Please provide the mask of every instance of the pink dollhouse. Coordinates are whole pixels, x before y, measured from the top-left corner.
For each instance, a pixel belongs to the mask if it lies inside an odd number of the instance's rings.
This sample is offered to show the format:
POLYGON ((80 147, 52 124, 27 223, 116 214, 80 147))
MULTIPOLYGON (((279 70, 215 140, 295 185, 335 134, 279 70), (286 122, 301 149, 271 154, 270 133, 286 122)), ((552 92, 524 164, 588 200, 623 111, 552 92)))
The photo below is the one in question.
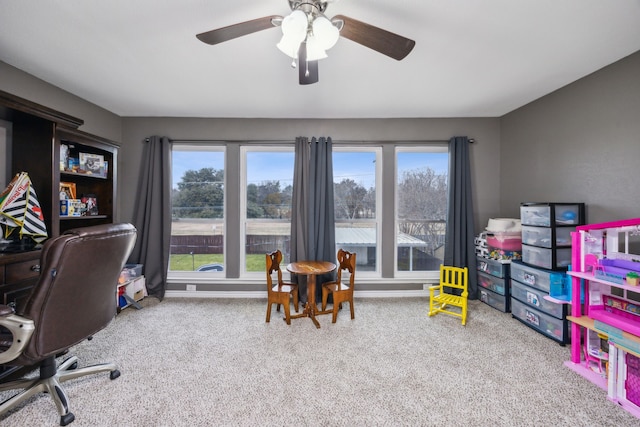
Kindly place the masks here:
POLYGON ((568 367, 607 391, 608 398, 636 416, 640 418, 640 287, 637 282, 640 271, 640 218, 578 226, 572 236, 572 270, 568 272, 572 282, 571 315, 567 317, 571 322, 571 360, 565 363, 568 367))

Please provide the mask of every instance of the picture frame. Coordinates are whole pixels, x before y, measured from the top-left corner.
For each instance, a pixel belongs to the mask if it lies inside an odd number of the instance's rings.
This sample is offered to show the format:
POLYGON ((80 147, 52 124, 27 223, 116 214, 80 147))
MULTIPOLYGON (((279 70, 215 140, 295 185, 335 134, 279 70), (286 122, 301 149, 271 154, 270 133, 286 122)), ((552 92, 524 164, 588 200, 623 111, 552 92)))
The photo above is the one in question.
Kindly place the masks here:
POLYGON ((87 194, 82 196, 81 201, 84 205, 85 209, 82 215, 89 216, 94 216, 99 214, 97 199, 94 194, 87 194))
POLYGON ((84 172, 88 174, 94 174, 100 176, 104 175, 104 156, 97 154, 84 153, 80 152, 79 155, 79 169, 84 172))
POLYGON ((59 190, 60 196, 60 200, 67 200, 76 199, 76 185, 75 183, 67 182, 60 182, 60 186, 59 190))
POLYGON ((60 144, 60 171, 64 172, 68 169, 69 159, 69 146, 66 144, 60 144))

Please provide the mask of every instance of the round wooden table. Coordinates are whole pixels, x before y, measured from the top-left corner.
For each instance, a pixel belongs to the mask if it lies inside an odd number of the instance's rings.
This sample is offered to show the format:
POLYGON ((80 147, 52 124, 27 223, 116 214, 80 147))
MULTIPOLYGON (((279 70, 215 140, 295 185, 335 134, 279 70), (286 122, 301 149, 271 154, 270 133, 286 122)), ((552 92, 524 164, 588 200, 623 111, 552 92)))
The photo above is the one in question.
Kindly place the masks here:
POLYGON ((325 314, 331 311, 321 312, 317 310, 315 298, 316 278, 317 275, 328 273, 336 269, 336 265, 333 263, 325 261, 299 261, 290 263, 286 268, 290 272, 296 274, 307 276, 307 302, 302 313, 297 315, 291 316, 291 318, 295 318, 310 317, 318 329, 320 325, 315 316, 318 314, 325 314))

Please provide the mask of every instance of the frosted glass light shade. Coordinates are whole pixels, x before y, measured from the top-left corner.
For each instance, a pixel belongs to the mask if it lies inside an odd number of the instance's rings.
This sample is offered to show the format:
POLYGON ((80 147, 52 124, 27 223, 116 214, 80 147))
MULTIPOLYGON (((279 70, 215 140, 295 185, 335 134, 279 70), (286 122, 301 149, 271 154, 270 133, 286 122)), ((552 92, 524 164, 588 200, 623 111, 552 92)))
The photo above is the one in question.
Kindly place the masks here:
POLYGON ((307 35, 308 21, 307 15, 304 12, 297 10, 284 18, 281 25, 281 28, 283 35, 280 41, 277 45, 278 49, 290 57, 296 59, 298 56, 298 52, 300 45, 307 35))
POLYGON ((319 16, 313 21, 312 28, 313 34, 317 40, 318 44, 323 50, 327 50, 333 47, 337 42, 339 38, 339 30, 332 24, 330 20, 323 16, 319 16))
POLYGON ((282 34, 293 38, 299 38, 301 42, 306 37, 308 26, 308 19, 306 14, 300 10, 296 10, 289 15, 284 18, 281 25, 282 34))
POLYGON ((322 59, 327 58, 327 55, 324 49, 323 49, 316 36, 312 36, 310 35, 307 39, 306 43, 307 61, 313 61, 322 59))
POLYGON ((278 49, 288 56, 294 59, 298 59, 298 52, 300 45, 301 41, 287 37, 287 35, 283 35, 279 43, 276 45, 278 49))

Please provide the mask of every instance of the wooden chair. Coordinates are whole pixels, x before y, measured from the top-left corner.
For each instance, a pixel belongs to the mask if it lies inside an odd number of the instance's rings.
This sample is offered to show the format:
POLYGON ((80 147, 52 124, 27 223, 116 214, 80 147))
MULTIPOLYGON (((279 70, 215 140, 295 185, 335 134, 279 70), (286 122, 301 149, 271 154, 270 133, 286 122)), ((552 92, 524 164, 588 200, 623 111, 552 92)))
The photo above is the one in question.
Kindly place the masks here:
POLYGON ((466 324, 468 291, 468 267, 463 268, 440 265, 440 281, 439 285, 429 287, 429 317, 439 313, 445 313, 461 318, 463 326, 466 324), (448 306, 458 307, 461 311, 455 311, 447 310, 448 306))
POLYGON ((354 310, 353 299, 356 264, 356 254, 340 249, 338 252, 337 257, 339 264, 336 281, 326 282, 322 285, 322 311, 325 311, 329 294, 333 294, 333 314, 332 323, 336 323, 338 310, 341 309, 342 302, 348 302, 350 305, 351 319, 354 319, 354 310), (342 272, 344 270, 350 272, 349 285, 342 283, 342 272))
POLYGON ((266 255, 266 274, 267 280, 268 302, 266 317, 266 322, 270 322, 272 304, 277 304, 277 310, 279 313, 281 303, 284 307, 285 317, 286 322, 290 325, 290 300, 292 297, 296 313, 298 310, 298 288, 297 284, 284 282, 282 278, 282 273, 280 265, 283 257, 280 249, 266 255), (277 282, 274 286, 272 274, 277 271, 277 282))

